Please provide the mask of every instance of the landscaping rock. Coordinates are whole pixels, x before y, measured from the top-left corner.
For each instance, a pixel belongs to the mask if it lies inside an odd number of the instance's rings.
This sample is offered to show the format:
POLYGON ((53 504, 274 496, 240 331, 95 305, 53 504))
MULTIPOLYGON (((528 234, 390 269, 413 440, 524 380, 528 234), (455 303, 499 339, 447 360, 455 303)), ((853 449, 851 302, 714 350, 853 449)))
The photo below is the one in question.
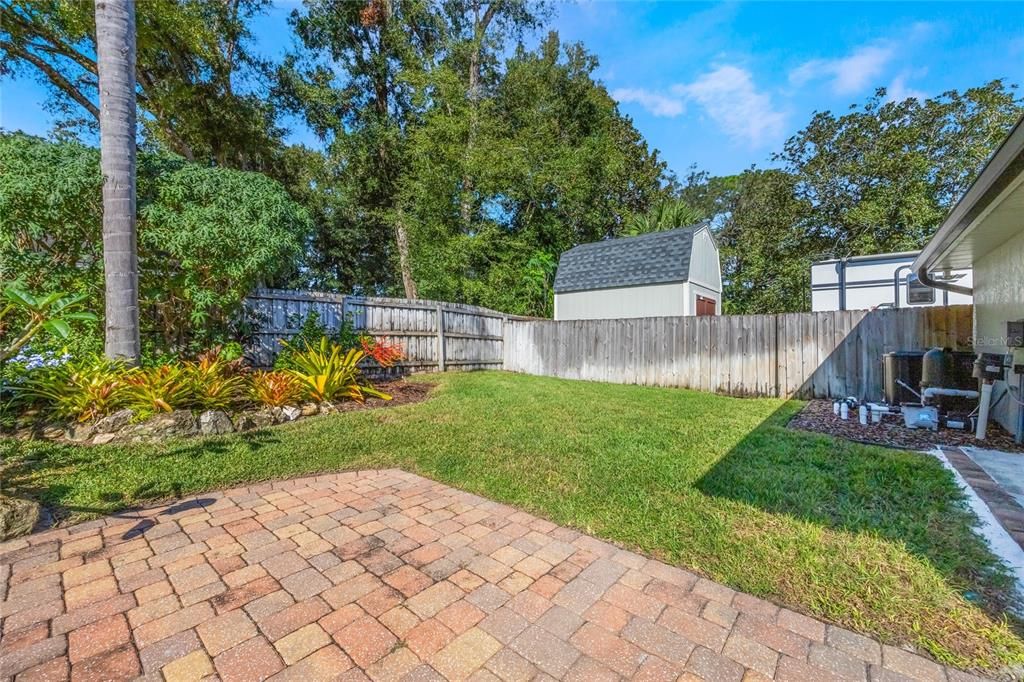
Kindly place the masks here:
POLYGON ((0 495, 0 541, 5 541, 31 532, 40 517, 40 506, 35 502, 30 500, 8 497, 0 495))
POLYGON ((192 413, 187 410, 178 410, 168 413, 162 413, 153 417, 146 421, 125 430, 125 435, 132 436, 134 440, 144 440, 156 437, 169 437, 194 435, 199 432, 198 422, 192 413))
POLYGON ((65 432, 66 439, 76 442, 83 442, 88 440, 93 436, 95 429, 94 425, 90 424, 73 423, 67 426, 65 432))
POLYGON ((57 440, 65 436, 65 430, 63 426, 51 424, 49 425, 44 425, 39 433, 42 438, 49 440, 57 440))
POLYGON ((282 415, 286 421, 293 421, 299 418, 303 413, 301 408, 293 406, 287 406, 282 409, 282 415))
POLYGON ((109 434, 117 432, 129 424, 134 416, 134 411, 126 408, 117 411, 103 418, 96 423, 94 429, 94 433, 99 434, 109 434))
POLYGON ((113 433, 102 433, 95 436, 92 441, 92 445, 102 445, 110 443, 117 438, 117 434, 113 433))
POLYGON ((319 406, 315 403, 307 403, 301 406, 301 415, 304 417, 312 416, 318 414, 319 410, 319 406))
POLYGON ((267 428, 283 421, 284 419, 281 408, 276 408, 272 407, 244 413, 240 415, 236 418, 237 427, 239 431, 244 431, 267 428))
POLYGON ((230 433, 235 430, 230 418, 225 412, 218 410, 209 410, 202 413, 199 418, 199 429, 201 434, 206 435, 216 435, 230 433))

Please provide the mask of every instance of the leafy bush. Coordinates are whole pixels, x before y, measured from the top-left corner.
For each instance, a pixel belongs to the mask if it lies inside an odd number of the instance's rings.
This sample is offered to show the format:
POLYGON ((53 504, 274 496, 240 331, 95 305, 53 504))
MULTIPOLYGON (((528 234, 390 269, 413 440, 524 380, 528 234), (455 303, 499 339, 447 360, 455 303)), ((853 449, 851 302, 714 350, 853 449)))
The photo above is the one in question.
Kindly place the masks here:
POLYGON ((71 332, 71 321, 96 321, 96 316, 83 309, 85 294, 70 295, 62 292, 36 296, 27 291, 17 282, 10 282, 3 286, 0 306, 0 364, 12 357, 41 332, 45 331, 61 339, 67 339, 71 332))
MULTIPOLYGON (((297 368, 293 363, 293 356, 304 349, 317 346, 321 340, 328 337, 328 329, 321 323, 319 311, 311 310, 303 320, 298 332, 287 342, 281 341, 282 348, 275 359, 274 370, 292 370, 297 368)), ((289 319, 289 326, 298 320, 289 319)))
POLYGON ((293 405, 301 401, 305 395, 303 384, 293 375, 285 371, 260 371, 250 374, 248 383, 249 393, 252 400, 258 404, 270 407, 282 407, 288 405, 293 405))
MULTIPOLYGON (((390 401, 390 396, 366 384, 360 384, 361 372, 357 364, 366 356, 362 350, 356 349, 343 350, 341 346, 323 337, 316 346, 307 346, 304 350, 296 351, 293 347, 291 360, 295 369, 286 370, 300 381, 309 398, 317 402, 347 399, 363 402, 368 397, 377 397, 390 401)), ((290 344, 285 343, 286 348, 290 348, 290 344)))
MULTIPOLYGON (((138 231, 140 310, 144 347, 149 355, 159 355, 161 351, 188 352, 231 337, 237 330, 243 297, 259 282, 268 286, 292 273, 310 224, 305 210, 292 201, 283 187, 263 174, 199 166, 172 155, 142 152, 138 164, 138 231)), ((20 133, 0 133, 0 256, 6 279, 21 280, 35 291, 74 291, 99 304, 103 299, 101 178, 98 149, 71 142, 54 143, 20 133)), ((103 326, 98 320, 89 325, 89 337, 101 339, 103 326)))
POLYGON ((29 372, 20 393, 30 401, 43 403, 48 410, 58 416, 84 422, 102 417, 129 404, 128 383, 135 373, 120 363, 110 361, 102 357, 94 357, 83 361, 44 366, 29 372))
POLYGON ((126 404, 140 414, 146 414, 164 411, 168 412, 188 406, 192 397, 192 384, 187 367, 173 364, 138 369, 126 376, 125 400, 126 404))

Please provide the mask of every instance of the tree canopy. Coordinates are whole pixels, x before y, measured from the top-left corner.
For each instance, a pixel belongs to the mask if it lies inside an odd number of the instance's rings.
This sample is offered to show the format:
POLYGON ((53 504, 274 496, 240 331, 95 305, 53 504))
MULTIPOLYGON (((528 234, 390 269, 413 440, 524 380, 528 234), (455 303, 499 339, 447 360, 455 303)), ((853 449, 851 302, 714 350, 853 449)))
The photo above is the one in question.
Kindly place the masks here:
MULTIPOLYGON (((1024 109, 1012 86, 999 81, 922 100, 892 101, 884 90, 845 112, 818 112, 761 167, 715 178, 695 168, 677 180, 596 77, 599 62, 582 44, 568 44, 547 28, 556 5, 545 0, 306 0, 289 15, 293 51, 275 62, 257 55, 250 31, 269 0, 152 0, 139 15, 137 72, 140 127, 140 250, 194 249, 205 258, 238 258, 239 282, 214 285, 172 315, 200 322, 206 309, 219 318, 250 279, 250 267, 277 258, 266 277, 282 284, 372 295, 427 296, 537 315, 550 315, 553 277, 559 254, 576 244, 709 220, 722 248, 726 312, 779 312, 809 307, 809 263, 821 258, 920 248, 1024 109), (254 249, 251 258, 217 251, 216 230, 241 234, 254 249), (315 148, 286 144, 286 122, 301 121, 320 139, 315 148), (236 211, 216 197, 235 192, 248 204, 236 211), (259 171, 265 179, 222 171, 259 171)), ((90 6, 70 0, 0 0, 0 71, 33 74, 48 86, 58 118, 57 140, 87 139, 96 117, 95 27, 90 6)), ((90 250, 98 198, 88 150, 76 144, 40 146, 36 140, 26 168, 2 181, 23 248, 9 255, 22 273, 50 258, 55 279, 80 269, 88 280, 96 260, 77 256, 90 250), (43 156, 61 171, 57 190, 36 177, 43 156), (78 198, 79 204, 45 199, 53 191, 78 198)), ((4 152, 11 161, 16 138, 6 138, 4 152)))
POLYGON ((810 264, 816 260, 922 248, 1024 111, 1024 103, 1015 95, 1014 87, 997 80, 962 92, 950 91, 932 99, 891 101, 881 88, 865 103, 841 115, 818 111, 808 125, 791 137, 773 158, 779 169, 749 170, 735 176, 715 178, 694 170, 679 189, 679 196, 714 219, 722 246, 725 310, 737 313, 800 311, 810 308, 810 264))

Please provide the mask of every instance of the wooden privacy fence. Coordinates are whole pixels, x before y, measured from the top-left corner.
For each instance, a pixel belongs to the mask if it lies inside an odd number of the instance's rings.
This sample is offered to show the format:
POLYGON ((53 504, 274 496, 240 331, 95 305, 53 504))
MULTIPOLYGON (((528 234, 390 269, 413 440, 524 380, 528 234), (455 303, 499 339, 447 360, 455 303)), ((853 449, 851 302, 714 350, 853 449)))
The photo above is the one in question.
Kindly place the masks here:
POLYGON ((504 369, 532 374, 610 382, 682 387, 740 396, 797 397, 844 397, 850 395, 871 399, 882 398, 882 354, 896 350, 921 350, 936 346, 969 349, 972 335, 972 309, 971 305, 868 311, 844 311, 771 315, 685 317, 566 321, 509 320, 505 328, 504 369))
POLYGON ((489 309, 466 305, 433 301, 350 296, 322 292, 260 289, 246 298, 246 308, 256 320, 258 329, 248 353, 256 365, 269 366, 280 349, 279 341, 295 335, 310 312, 317 311, 322 324, 330 330, 337 330, 345 319, 351 319, 354 328, 377 338, 385 336, 404 345, 406 357, 398 366, 411 371, 444 371, 449 368, 472 369, 501 369, 503 365, 503 334, 506 315, 489 309))
POLYGON ((387 336, 403 344, 407 357, 399 366, 408 371, 444 371, 448 369, 503 369, 531 374, 610 382, 682 387, 740 396, 882 398, 882 354, 897 350, 922 350, 937 346, 969 350, 972 338, 972 306, 960 306, 739 316, 674 317, 568 321, 528 319, 474 306, 433 301, 350 296, 318 292, 283 290, 257 290, 245 302, 260 327, 248 352, 255 364, 269 367, 280 348, 279 340, 292 338, 310 312, 316 309, 324 326, 334 331, 348 318, 355 328, 376 337, 387 336))

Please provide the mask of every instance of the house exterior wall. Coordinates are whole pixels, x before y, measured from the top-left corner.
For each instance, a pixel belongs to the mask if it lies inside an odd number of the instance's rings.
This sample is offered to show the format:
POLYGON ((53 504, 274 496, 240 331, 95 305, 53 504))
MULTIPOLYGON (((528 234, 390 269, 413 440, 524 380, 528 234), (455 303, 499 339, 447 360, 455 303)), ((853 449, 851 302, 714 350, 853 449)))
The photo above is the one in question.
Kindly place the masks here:
MULTIPOLYGON (((933 303, 910 304, 907 297, 907 275, 912 272, 911 265, 916 257, 916 253, 881 256, 877 258, 858 258, 848 260, 845 274, 846 310, 870 309, 882 305, 894 305, 894 279, 898 274, 900 281, 898 307, 916 307, 970 304, 973 298, 966 295, 936 290, 933 303)), ((811 290, 812 312, 840 310, 840 261, 830 260, 813 264, 811 271, 811 290)), ((972 284, 971 270, 958 270, 953 273, 963 276, 956 283, 970 288, 972 284)))
MULTIPOLYGON (((1024 319, 1024 216, 1021 216, 1021 231, 1007 242, 974 262, 974 322, 975 348, 978 352, 1007 353, 1013 350, 1007 346, 1006 321, 1024 319)), ((1016 430, 1017 416, 1020 405, 1008 397, 1003 399, 993 412, 992 417, 1013 434, 1016 430)), ((1006 389, 1004 382, 997 382, 992 399, 997 399, 1006 389)), ((1024 364, 1023 355, 1019 349, 1014 364, 1024 364)), ((1017 386, 1017 377, 1010 370, 1008 377, 1013 385, 1017 386)), ((1024 396, 1015 396, 1021 400, 1024 396)))
POLYGON ((561 293, 555 293, 555 320, 606 319, 645 317, 681 316, 687 314, 686 309, 687 294, 684 283, 673 283, 561 293))

